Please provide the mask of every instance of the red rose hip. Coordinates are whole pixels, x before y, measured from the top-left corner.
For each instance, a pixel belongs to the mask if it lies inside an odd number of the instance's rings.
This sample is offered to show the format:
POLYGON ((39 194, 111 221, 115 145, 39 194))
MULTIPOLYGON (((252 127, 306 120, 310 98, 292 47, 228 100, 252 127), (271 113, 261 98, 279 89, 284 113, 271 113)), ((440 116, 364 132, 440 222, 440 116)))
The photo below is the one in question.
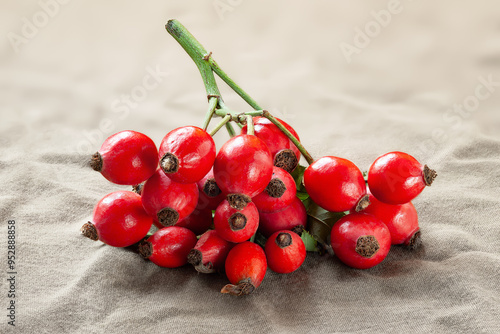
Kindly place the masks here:
POLYGON ((308 193, 313 201, 323 208, 330 211, 337 212, 352 210, 360 211, 369 204, 364 178, 359 168, 350 161, 345 159, 331 156, 325 156, 312 163, 304 172, 304 184, 308 193))
MULTIPOLYGON (((300 158, 300 152, 290 139, 275 125, 271 121, 264 117, 254 117, 254 127, 255 135, 263 141, 268 147, 273 158, 274 165, 283 169, 291 173, 297 165, 300 158)), ((276 118, 285 128, 291 132, 294 137, 300 140, 298 135, 292 127, 281 119, 276 118)), ((247 134, 247 126, 245 125, 242 129, 241 134, 247 134)))
POLYGON ((277 167, 273 167, 273 172, 271 180, 263 192, 254 197, 252 200, 255 204, 260 212, 273 212, 281 210, 290 205, 293 200, 296 196, 296 185, 292 176, 287 172, 281 168, 277 167))
POLYGON ((195 245, 197 241, 195 234, 187 228, 175 226, 170 226, 159 230, 152 235, 145 241, 139 244, 139 252, 144 258, 148 259, 152 262, 161 267, 174 268, 182 266, 186 264, 188 254, 195 245))
POLYGON ((220 189, 215 180, 213 173, 213 167, 201 180, 197 182, 198 187, 199 191, 199 202, 198 206, 201 208, 205 208, 211 210, 215 210, 220 203, 225 199, 225 196, 220 189))
POLYGON ((281 230, 296 230, 294 229, 302 230, 306 227, 307 221, 307 214, 305 206, 299 198, 295 197, 290 205, 280 211, 272 212, 269 213, 259 212, 259 227, 258 229, 264 236, 268 237, 275 232, 281 230))
POLYGON ((389 229, 391 236, 391 242, 393 245, 402 244, 411 248, 416 248, 420 243, 420 231, 417 212, 413 204, 410 202, 400 205, 393 205, 384 203, 375 198, 372 194, 369 194, 370 204, 363 212, 374 216, 381 220, 389 229))
POLYGON ((180 183, 194 183, 202 179, 210 170, 214 162, 216 154, 216 149, 215 144, 211 136, 201 128, 193 126, 185 126, 173 130, 164 137, 159 148, 160 166, 163 171, 173 180, 180 183))
POLYGON ((188 255, 188 262, 193 265, 196 270, 201 273, 214 273, 223 270, 224 268, 225 261, 229 252, 234 245, 233 243, 227 241, 219 236, 215 230, 208 230, 200 238, 193 249, 192 249, 188 255))
POLYGON ((427 167, 427 165, 421 165, 414 157, 402 152, 390 152, 377 158, 370 167, 368 173, 368 185, 371 192, 377 199, 385 203, 396 205, 409 202, 419 195, 426 186, 430 186, 437 175, 435 171, 427 167))
POLYGON ((292 231, 282 230, 274 233, 270 236, 265 245, 265 251, 269 268, 278 273, 289 273, 298 269, 302 264, 306 257, 306 248, 300 236, 292 231))
POLYGON ((331 246, 336 256, 345 264, 354 268, 363 269, 371 268, 384 260, 388 253, 391 245, 391 236, 388 228, 384 223, 374 216, 362 213, 352 213, 343 217, 334 224, 331 233, 331 246))
POLYGON ((254 135, 247 135, 245 134, 236 136, 227 141, 221 148, 215 160, 213 172, 216 182, 219 187, 227 196, 228 200, 233 208, 242 209, 250 202, 252 197, 256 196, 264 190, 270 182, 273 170, 272 157, 265 143, 254 135))
POLYGON ((253 234, 257 231, 259 223, 259 214, 255 204, 251 202, 242 210, 238 210, 231 207, 228 200, 224 200, 215 211, 214 220, 214 226, 219 236, 230 242, 239 243, 247 240, 251 238, 253 234))
POLYGON ((150 138, 143 134, 135 131, 126 130, 117 133, 107 138, 102 145, 98 152, 93 155, 90 164, 93 169, 100 172, 107 180, 116 184, 125 185, 136 185, 148 179, 156 170, 158 163, 158 154, 157 149, 154 143, 150 138))
POLYGON ((225 266, 225 270, 227 277, 231 283, 226 285, 222 288, 221 292, 239 296, 249 294, 259 287, 266 274, 267 266, 266 256, 264 250, 258 245, 249 241, 246 241, 235 246, 231 249, 226 259, 225 266))
POLYGON ((127 247, 141 240, 148 232, 152 226, 153 220, 146 212, 142 205, 140 196, 134 192, 128 191, 118 191, 109 194, 102 198, 94 208, 92 222, 85 223, 81 229, 83 235, 93 240, 99 240, 111 246, 118 247, 127 247))
POLYGON ((142 189, 141 194, 142 202, 145 210, 149 214, 162 226, 171 226, 190 215, 194 210, 197 204, 198 198, 198 189, 196 184, 186 184, 178 183, 172 180, 159 169, 158 169, 152 177, 146 181, 142 189))

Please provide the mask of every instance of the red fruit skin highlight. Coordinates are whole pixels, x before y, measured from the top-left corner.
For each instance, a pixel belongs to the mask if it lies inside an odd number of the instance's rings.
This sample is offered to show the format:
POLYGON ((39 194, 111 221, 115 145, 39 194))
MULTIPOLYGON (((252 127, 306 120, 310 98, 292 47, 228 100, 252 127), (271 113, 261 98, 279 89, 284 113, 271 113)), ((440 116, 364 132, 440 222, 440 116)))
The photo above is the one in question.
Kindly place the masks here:
POLYGON ((391 236, 391 244, 396 245, 400 244, 409 245, 412 240, 412 237, 419 231, 418 216, 417 212, 413 204, 410 202, 400 205, 392 205, 384 203, 375 198, 372 194, 369 194, 370 205, 362 212, 373 215, 382 221, 389 229, 391 236))
POLYGON ((148 214, 152 216, 155 221, 160 223, 161 226, 171 226, 190 215, 196 207, 198 199, 198 189, 196 184, 186 184, 178 183, 170 179, 162 170, 158 169, 152 177, 145 182, 141 194, 142 201, 144 208, 148 214), (164 220, 158 217, 162 210, 168 208, 175 210, 178 214, 177 218, 164 220))
POLYGON ((215 230, 208 230, 200 237, 195 246, 190 252, 188 256, 188 262, 192 264, 198 272, 207 273, 212 273, 224 270, 225 261, 229 252, 234 246, 235 244, 227 241, 219 236, 215 230))
POLYGON ((415 198, 422 192, 426 185, 431 185, 434 179, 438 175, 435 171, 430 169, 425 165, 420 164, 414 157, 402 152, 390 152, 377 158, 370 167, 368 173, 368 185, 371 192, 377 199, 385 203, 394 205, 403 204, 409 202, 415 198))
POLYGON ((280 211, 268 213, 263 212, 259 212, 259 230, 264 236, 268 237, 275 232, 281 230, 291 230, 297 226, 302 225, 305 229, 307 222, 307 214, 305 206, 299 198, 295 197, 290 205, 280 211))
POLYGON ((278 167, 273 167, 273 171, 270 183, 266 188, 266 189, 252 199, 260 212, 273 212, 281 210, 290 205, 296 196, 296 185, 292 176, 284 170, 278 167), (284 191, 278 198, 271 195, 277 195, 274 189, 282 187, 284 187, 284 191))
POLYGON ((99 201, 94 209, 92 221, 97 233, 99 240, 111 246, 118 247, 127 247, 139 241, 147 234, 153 223, 153 219, 145 211, 142 206, 140 196, 130 191, 116 191, 105 196, 99 201))
POLYGON ((224 200, 215 211, 214 220, 214 227, 220 237, 230 242, 239 243, 250 239, 257 230, 259 225, 259 214, 255 204, 251 202, 243 209, 239 210, 232 208, 227 200, 224 200))
POLYGON ((220 189, 226 194, 243 194, 251 198, 262 192, 267 186, 272 177, 273 167, 272 157, 265 143, 256 136, 243 134, 236 136, 227 141, 221 148, 215 160, 213 171, 216 182, 220 189))
POLYGON ((304 184, 308 193, 314 202, 325 209, 334 212, 348 211, 355 208, 361 200, 366 194, 366 185, 361 171, 351 161, 341 158, 330 156, 325 156, 312 163, 304 172, 304 184))
POLYGON ((391 236, 388 228, 384 223, 374 216, 362 213, 352 213, 343 217, 338 221, 334 225, 331 232, 331 246, 336 256, 345 264, 351 267, 359 269, 368 269, 378 264, 384 260, 388 253, 391 245, 391 236), (373 243, 374 239, 379 248, 371 246, 361 247, 364 240, 368 244, 373 243), (359 253, 364 250, 368 253, 363 256, 359 253))
POLYGON ((175 226, 170 226, 159 230, 147 239, 140 247, 139 245, 141 254, 152 262, 161 267, 174 268, 182 266, 186 264, 189 251, 195 246, 197 239, 194 233, 187 228, 175 226), (150 254, 144 254, 150 251, 150 254))
MULTIPOLYGON (((294 152, 298 161, 300 158, 300 152, 290 139, 275 125, 271 121, 264 117, 253 117, 255 135, 263 141, 269 149, 273 158, 280 151, 284 149, 289 149, 294 152)), ((295 130, 290 125, 278 118, 276 118, 286 129, 290 131, 295 138, 300 141, 299 137, 295 130)), ((247 124, 241 129, 241 134, 247 134, 247 124)))
POLYGON ((268 264, 268 267, 275 272, 284 274, 292 272, 298 269, 304 261, 306 257, 306 248, 300 236, 292 231, 282 230, 274 233, 270 236, 265 245, 265 251, 268 264))
POLYGON ((91 163, 92 168, 100 172, 108 180, 116 184, 125 185, 136 185, 148 179, 155 171, 158 165, 158 154, 157 149, 153 141, 147 136, 136 131, 126 130, 117 133, 107 138, 104 142, 99 150, 93 157, 91 163))
POLYGON ((162 159, 167 153, 175 155, 178 164, 177 169, 173 166, 174 171, 166 173, 174 181, 180 183, 195 183, 202 179, 210 170, 214 162, 216 154, 216 149, 215 144, 211 136, 201 128, 193 126, 185 126, 173 130, 164 137, 159 147, 159 153, 160 165, 163 169, 162 159))
POLYGON ((246 295, 252 293, 255 289, 259 287, 266 274, 267 266, 266 256, 264 250, 258 245, 249 241, 247 241, 236 245, 230 250, 225 262, 225 269, 226 275, 231 283, 223 287, 221 291, 223 293, 228 293, 234 295, 246 295))

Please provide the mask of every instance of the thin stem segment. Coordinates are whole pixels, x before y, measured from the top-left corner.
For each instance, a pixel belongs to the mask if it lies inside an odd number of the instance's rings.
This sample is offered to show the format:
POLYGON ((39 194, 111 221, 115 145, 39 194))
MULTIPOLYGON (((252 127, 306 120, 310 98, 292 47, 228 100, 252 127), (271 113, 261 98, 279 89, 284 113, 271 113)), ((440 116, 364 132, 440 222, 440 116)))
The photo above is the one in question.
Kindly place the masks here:
POLYGON ((209 134, 212 136, 213 136, 226 124, 230 121, 232 117, 228 113, 222 120, 209 134))
POLYGON ((297 139, 287 128, 282 125, 280 121, 279 121, 266 110, 264 110, 262 114, 262 116, 266 117, 268 119, 280 129, 294 144, 299 150, 306 160, 308 164, 311 164, 315 161, 312 157, 297 139))
POLYGON ((250 135, 254 135, 255 133, 254 128, 253 117, 250 115, 246 115, 247 129, 247 134, 250 135))
POLYGON ((220 100, 216 97, 211 97, 209 100, 209 105, 208 110, 205 116, 205 119, 203 125, 203 130, 205 130, 206 131, 211 120, 214 114, 218 104, 218 100, 220 100))
POLYGON ((236 133, 230 122, 227 122, 225 125, 226 128, 228 133, 231 138, 237 135, 236 134, 236 133))
POLYGON ((238 85, 222 70, 213 58, 209 54, 208 61, 214 72, 229 86, 245 101, 253 108, 256 110, 260 110, 262 109, 257 103, 254 99, 253 99, 238 85))

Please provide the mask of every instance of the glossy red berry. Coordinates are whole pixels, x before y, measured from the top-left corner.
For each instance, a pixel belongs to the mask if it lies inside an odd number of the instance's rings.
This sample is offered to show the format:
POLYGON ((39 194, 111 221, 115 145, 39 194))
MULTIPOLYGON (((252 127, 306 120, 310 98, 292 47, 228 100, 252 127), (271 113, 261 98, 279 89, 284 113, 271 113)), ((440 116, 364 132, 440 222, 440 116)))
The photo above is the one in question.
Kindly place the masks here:
POLYGON ((239 296, 249 294, 259 287, 266 274, 267 266, 267 262, 264 250, 258 245, 250 241, 246 241, 235 246, 231 249, 226 259, 225 266, 225 270, 227 277, 231 283, 223 287, 221 292, 239 296))
POLYGON ((230 242, 229 242, 219 236, 215 230, 208 230, 199 239, 195 246, 188 255, 188 262, 193 265, 196 270, 201 273, 213 273, 224 270, 225 261, 229 252, 235 244, 230 242))
POLYGON ((430 186, 437 175, 435 171, 427 167, 427 165, 421 165, 414 157, 402 152, 390 152, 379 157, 374 161, 369 170, 368 175, 368 185, 371 192, 378 200, 390 204, 403 204, 409 202, 419 195, 426 186, 430 186))
MULTIPOLYGON (((192 231, 197 235, 200 235, 207 231, 212 225, 213 221, 212 214, 212 210, 208 209, 198 200, 198 204, 194 211, 190 215, 183 219, 178 221, 175 225, 176 226, 186 227, 192 231)), ((160 224, 155 222, 155 225, 157 226, 160 224)))
POLYGON ((295 197, 290 205, 280 211, 268 213, 259 212, 259 226, 258 230, 265 236, 268 237, 275 232, 281 230, 295 230, 298 226, 301 231, 306 227, 307 221, 307 214, 305 206, 299 198, 295 197))
POLYGON ((330 156, 325 156, 312 163, 304 172, 304 184, 308 193, 313 201, 320 206, 328 211, 337 212, 348 211, 354 209, 358 211, 366 207, 369 203, 367 199, 365 182, 362 174, 358 167, 348 160, 341 158, 330 156))
POLYGON ((369 194, 370 205, 363 212, 374 216, 381 220, 388 228, 391 234, 391 242, 393 245, 402 244, 411 248, 414 248, 418 246, 420 242, 420 231, 417 212, 413 204, 410 202, 400 205, 393 205, 384 203, 375 198, 372 194, 369 194))
POLYGON ((273 212, 281 210, 290 205, 293 200, 296 196, 296 185, 292 176, 284 170, 278 167, 273 167, 273 172, 271 180, 263 192, 254 197, 252 200, 255 204, 260 212, 273 212))
POLYGON ((199 191, 199 202, 198 206, 201 208, 205 208, 211 210, 215 210, 220 203, 225 199, 225 196, 220 189, 215 180, 213 173, 213 167, 201 180, 197 182, 198 187, 199 191))
POLYGON ((141 195, 144 208, 148 214, 152 216, 162 226, 171 226, 190 215, 194 210, 197 204, 198 198, 198 189, 196 184, 186 184, 178 183, 172 180, 159 169, 152 177, 146 181, 142 189, 141 195))
MULTIPOLYGON (((274 165, 290 172, 296 167, 300 158, 300 152, 290 139, 275 125, 271 121, 264 117, 254 117, 254 127, 255 135, 266 143, 269 149, 273 158, 274 165)), ((284 127, 291 132, 293 136, 299 140, 299 137, 295 130, 288 124, 282 120, 277 118, 284 127)), ((245 125, 242 129, 242 134, 247 134, 247 126, 245 125)))
POLYGON ((100 172, 108 181, 118 184, 125 185, 133 185, 138 184, 148 179, 156 170, 158 163, 158 154, 157 149, 154 143, 150 138, 143 134, 135 131, 126 130, 117 133, 107 138, 102 145, 98 152, 93 155, 90 164, 93 169, 100 172))
POLYGON ((331 233, 331 246, 336 256, 345 264, 354 268, 363 269, 371 268, 384 260, 388 253, 391 245, 391 236, 388 228, 384 223, 374 216, 362 213, 352 213, 343 217, 334 224, 331 233))
POLYGON ((118 247, 127 247, 139 241, 147 234, 151 227, 153 222, 152 217, 147 214, 142 205, 140 196, 134 192, 128 191, 116 191, 105 196, 98 202, 94 209, 92 221, 85 224, 81 230, 82 234, 93 240, 99 240, 111 246, 118 247))
POLYGON ((278 273, 289 273, 298 269, 302 264, 306 257, 306 248, 300 236, 292 231, 282 230, 274 233, 270 236, 265 245, 265 252, 269 268, 278 273))
POLYGON ((259 223, 259 214, 255 204, 251 202, 243 209, 239 210, 232 208, 227 200, 224 200, 215 211, 214 220, 214 226, 219 236, 230 242, 239 243, 247 240, 251 238, 253 234, 257 231, 259 223))
POLYGON ((202 179, 208 172, 211 168, 214 162, 216 154, 216 149, 215 144, 211 136, 201 128, 193 126, 185 126, 173 130, 164 137, 159 147, 160 167, 170 178, 176 182, 183 183, 194 183, 202 179))
POLYGON ((152 262, 161 267, 174 268, 182 266, 187 263, 187 256, 191 249, 195 246, 197 239, 193 232, 186 228, 175 226, 170 226, 158 230, 145 241, 139 244, 139 252, 144 258, 148 259, 152 262))
POLYGON ((231 206, 237 209, 242 209, 254 197, 263 191, 270 182, 273 170, 272 157, 265 143, 257 137, 253 135, 238 135, 227 141, 221 148, 216 158, 213 171, 216 182, 220 189, 226 194, 231 206))

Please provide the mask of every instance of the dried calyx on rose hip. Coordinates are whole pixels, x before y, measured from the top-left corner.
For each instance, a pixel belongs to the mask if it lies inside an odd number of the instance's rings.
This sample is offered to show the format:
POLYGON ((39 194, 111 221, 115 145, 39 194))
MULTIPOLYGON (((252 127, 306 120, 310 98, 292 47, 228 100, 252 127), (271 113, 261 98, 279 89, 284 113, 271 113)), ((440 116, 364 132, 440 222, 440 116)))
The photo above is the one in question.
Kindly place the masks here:
POLYGON ((292 176, 284 170, 278 167, 273 167, 273 172, 271 180, 263 192, 254 197, 252 200, 255 204, 260 212, 275 212, 283 209, 292 203, 296 195, 296 185, 292 176))
POLYGON ((208 230, 200 237, 195 246, 188 254, 188 262, 194 266, 195 270, 201 273, 213 273, 223 271, 226 258, 229 252, 235 244, 227 241, 219 236, 215 230, 208 230))
POLYGON ((155 221, 159 223, 160 227, 171 226, 190 215, 196 207, 198 200, 198 189, 195 183, 189 184, 178 183, 172 180, 159 169, 158 169, 152 177, 147 180, 142 189, 141 195, 143 206, 147 213, 153 217, 155 221))
POLYGON ((313 162, 304 172, 304 184, 311 199, 321 207, 329 211, 336 212, 340 212, 352 210, 360 211, 369 205, 365 182, 362 173, 356 165, 349 160, 337 157, 329 156, 325 156, 313 162))
POLYGON ((195 245, 197 241, 195 234, 187 228, 175 226, 169 226, 161 229, 157 231, 146 240, 139 244, 139 252, 141 256, 162 267, 173 268, 179 267, 187 264, 187 258, 190 251, 195 245))
POLYGON ((351 213, 338 220, 333 226, 331 233, 331 245, 335 255, 345 264, 351 267, 361 269, 368 269, 378 264, 384 260, 388 253, 391 245, 391 236, 388 228, 384 223, 374 216, 362 213, 351 213))
POLYGON ((368 185, 371 192, 377 199, 385 203, 396 205, 409 202, 419 195, 426 186, 430 186, 438 174, 426 165, 422 165, 412 156, 402 152, 389 152, 377 158, 370 167, 368 173, 368 185))
POLYGON ((229 139, 221 148, 215 160, 213 171, 216 182, 219 188, 227 195, 227 199, 232 207, 239 210, 243 209, 251 200, 255 196, 262 192, 267 186, 271 180, 273 169, 272 157, 265 143, 254 135, 242 134, 229 139))
POLYGON ((85 236, 93 240, 99 240, 111 246, 118 247, 128 247, 139 241, 146 236, 152 225, 153 219, 145 212, 139 195, 130 191, 116 191, 105 196, 98 202, 94 209, 92 221, 83 225, 80 232, 85 236))
POLYGON ((217 184, 215 180, 213 172, 213 168, 211 168, 209 172, 199 181, 197 183, 199 191, 199 202, 198 206, 201 208, 205 208, 211 210, 215 210, 220 203, 225 199, 225 196, 217 184))
POLYGON ((266 256, 263 249, 258 245, 250 241, 246 241, 238 244, 231 249, 225 261, 225 269, 226 275, 231 283, 224 286, 221 290, 222 293, 226 293, 238 296, 251 294, 255 289, 259 287, 266 274, 267 266, 266 256))
POLYGON ((292 231, 282 230, 274 233, 270 236, 265 245, 265 252, 269 268, 278 273, 289 273, 298 269, 304 261, 306 257, 306 248, 300 236, 292 231))
POLYGON ((185 126, 173 130, 164 137, 159 147, 160 168, 173 180, 180 183, 194 183, 199 181, 208 173, 214 162, 216 154, 216 149, 215 144, 211 136, 204 130, 198 127, 192 126, 185 126))
MULTIPOLYGON (((254 127, 255 135, 262 140, 263 140, 269 149, 272 156, 274 165, 281 168, 290 173, 293 171, 298 164, 301 155, 299 150, 291 140, 275 125, 271 121, 264 117, 254 117, 254 127)), ((279 118, 275 118, 298 140, 300 140, 298 135, 294 129, 288 124, 279 118)), ((241 131, 242 134, 247 134, 247 126, 244 125, 241 131)))
POLYGON ((421 234, 418 222, 418 217, 417 212, 414 206, 411 202, 399 205, 392 205, 381 202, 370 193, 369 192, 370 206, 361 212, 373 215, 382 221, 389 229, 391 236, 391 244, 396 245, 401 244, 411 249, 417 248, 421 242, 421 234))
POLYGON ((218 207, 215 212, 214 219, 214 226, 219 236, 230 242, 239 243, 248 240, 254 235, 258 228, 259 224, 259 213, 254 203, 250 202, 246 207, 241 210, 238 210, 231 207, 228 200, 224 200, 218 207))
POLYGON ((156 171, 158 163, 158 154, 157 149, 153 141, 145 135, 136 131, 126 130, 117 133, 107 138, 102 145, 98 152, 93 155, 90 162, 90 166, 95 170, 99 172, 108 180, 116 184, 125 185, 136 185, 148 179, 156 171))

